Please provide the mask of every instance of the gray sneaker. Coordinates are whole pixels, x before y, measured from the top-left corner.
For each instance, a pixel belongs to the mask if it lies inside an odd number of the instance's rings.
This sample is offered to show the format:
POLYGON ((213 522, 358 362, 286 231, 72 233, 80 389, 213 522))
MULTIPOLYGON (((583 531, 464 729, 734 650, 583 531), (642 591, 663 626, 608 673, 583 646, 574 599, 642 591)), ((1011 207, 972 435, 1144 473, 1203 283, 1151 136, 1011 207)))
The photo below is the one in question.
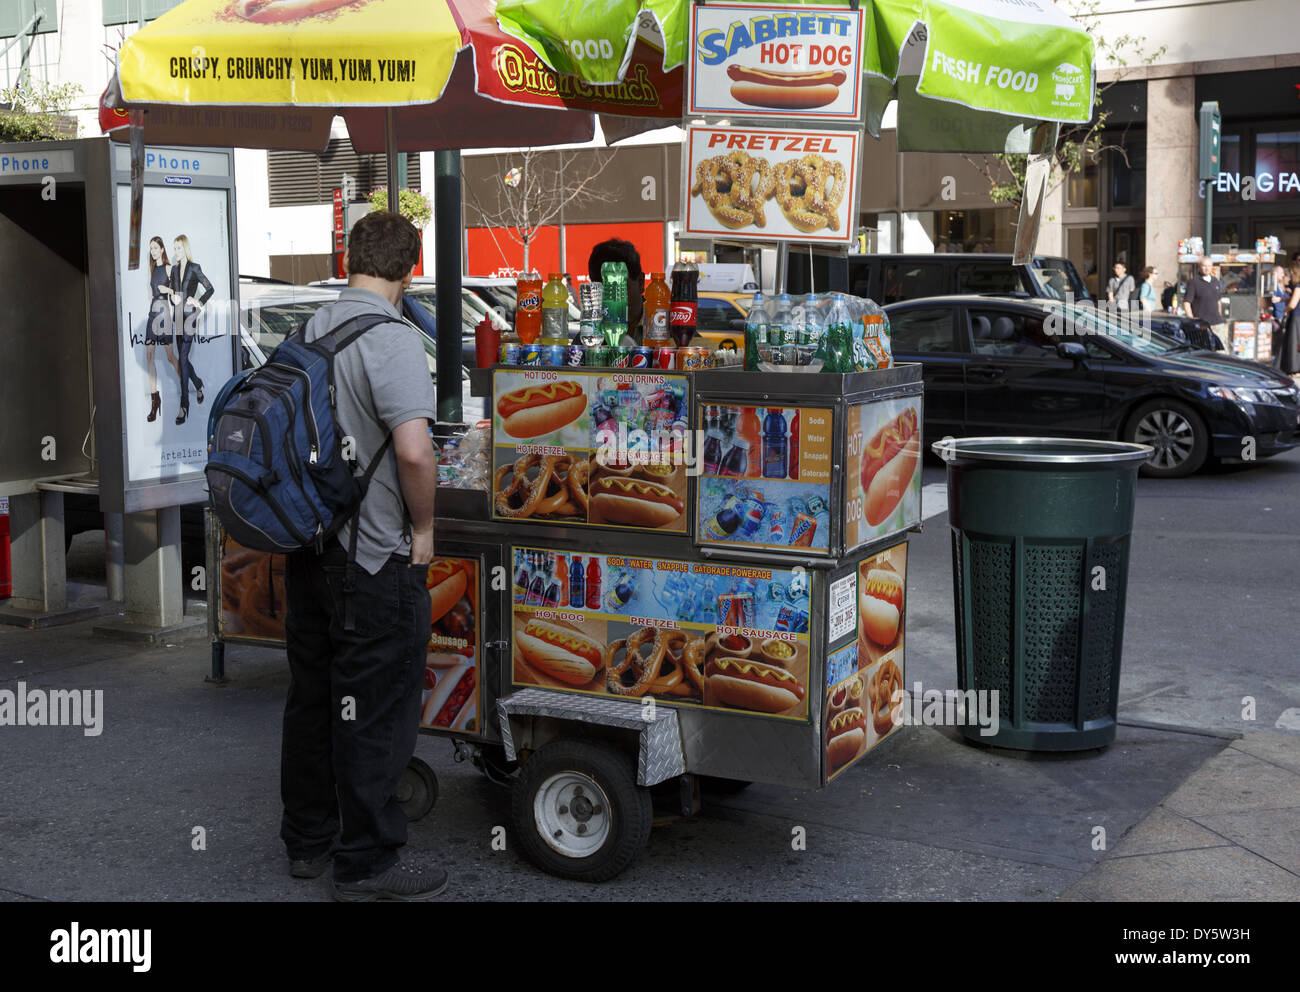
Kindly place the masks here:
POLYGON ((440 895, 447 889, 448 876, 445 870, 416 861, 400 862, 377 875, 367 879, 342 883, 331 880, 331 889, 334 900, 344 902, 401 901, 428 901, 440 895))

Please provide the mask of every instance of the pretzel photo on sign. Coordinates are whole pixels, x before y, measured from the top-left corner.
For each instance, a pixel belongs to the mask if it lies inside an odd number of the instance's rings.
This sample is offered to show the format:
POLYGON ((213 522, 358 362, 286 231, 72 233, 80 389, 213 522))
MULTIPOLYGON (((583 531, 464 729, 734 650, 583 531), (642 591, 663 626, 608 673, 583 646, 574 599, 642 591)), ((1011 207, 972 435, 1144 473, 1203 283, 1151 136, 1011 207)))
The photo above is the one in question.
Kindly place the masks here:
POLYGON ((843 165, 837 161, 829 161, 816 154, 808 154, 799 159, 781 163, 775 167, 775 197, 784 215, 791 225, 804 233, 811 233, 825 227, 836 231, 839 227, 839 209, 847 188, 846 174, 843 165))
POLYGON ((538 515, 569 516, 586 516, 588 499, 584 484, 588 476, 587 462, 568 456, 547 456, 528 454, 511 463, 500 465, 494 476, 494 502, 497 515, 514 519, 522 519, 538 515))
POLYGON ((871 716, 876 734, 883 737, 895 727, 895 710, 901 711, 901 694, 903 690, 902 675, 892 657, 886 656, 871 679, 868 689, 871 716))
POLYGON ((700 195, 715 218, 726 227, 736 229, 752 226, 764 227, 766 223, 764 204, 772 195, 775 181, 772 168, 767 160, 737 150, 724 155, 702 160, 697 165, 694 185, 691 190, 691 196, 700 195))

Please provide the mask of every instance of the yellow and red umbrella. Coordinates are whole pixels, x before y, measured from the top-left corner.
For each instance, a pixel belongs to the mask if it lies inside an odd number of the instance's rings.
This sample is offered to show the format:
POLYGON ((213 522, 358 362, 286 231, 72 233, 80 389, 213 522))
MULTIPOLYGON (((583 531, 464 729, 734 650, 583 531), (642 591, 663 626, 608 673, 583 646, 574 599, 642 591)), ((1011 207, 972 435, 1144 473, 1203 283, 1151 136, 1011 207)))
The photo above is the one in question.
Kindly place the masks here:
POLYGON ((148 143, 324 149, 334 114, 344 115, 357 152, 383 151, 389 112, 394 110, 398 149, 407 151, 511 145, 542 145, 588 140, 594 132, 592 114, 661 120, 680 116, 682 70, 663 71, 659 54, 646 46, 638 47, 624 80, 616 86, 594 86, 576 77, 557 74, 524 45, 502 32, 494 17, 492 0, 188 0, 128 39, 120 50, 118 73, 102 100, 107 113, 141 109, 148 143))

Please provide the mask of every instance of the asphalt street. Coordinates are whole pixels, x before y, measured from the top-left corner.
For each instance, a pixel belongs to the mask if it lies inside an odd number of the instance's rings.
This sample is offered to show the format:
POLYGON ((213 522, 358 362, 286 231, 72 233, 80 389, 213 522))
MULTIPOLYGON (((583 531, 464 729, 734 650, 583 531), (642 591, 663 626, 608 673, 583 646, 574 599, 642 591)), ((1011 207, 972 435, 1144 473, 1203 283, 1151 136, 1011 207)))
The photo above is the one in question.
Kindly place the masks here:
MULTIPOLYGON (((1223 469, 1188 480, 1140 483, 1128 602, 1118 739, 1109 748, 1072 755, 1026 755, 970 747, 949 728, 908 727, 821 792, 756 785, 734 796, 708 796, 701 814, 690 819, 663 815, 643 855, 619 878, 600 887, 559 881, 532 868, 512 848, 493 849, 494 828, 508 824, 509 795, 453 756, 445 740, 422 737, 416 752, 438 772, 441 794, 433 813, 411 826, 411 850, 432 853, 452 870, 451 900, 862 899, 1053 900, 1077 889, 1113 848, 1197 770, 1218 757, 1234 734, 1299 729, 1300 685, 1289 621, 1297 614, 1300 452, 1257 465, 1223 469), (1254 699, 1255 720, 1242 719, 1245 697, 1254 699), (801 828, 807 839, 802 849, 791 842, 801 828), (1097 848, 1098 827, 1109 841, 1097 848)), ((202 638, 143 650, 96 638, 87 623, 45 630, 0 629, 0 683, 102 688, 105 697, 104 734, 86 738, 75 728, 6 728, 0 760, 0 899, 327 900, 324 881, 290 881, 277 835, 279 722, 288 675, 279 651, 231 645, 226 686, 205 684, 209 648, 202 638), (194 849, 195 827, 203 827, 204 849, 194 849)), ((941 689, 955 685, 949 531, 940 500, 926 502, 930 519, 910 543, 906 682, 941 689)), ((84 534, 75 543, 71 571, 85 582, 101 575, 100 534, 84 534)), ((928 494, 941 493, 944 471, 938 462, 924 468, 928 494)))

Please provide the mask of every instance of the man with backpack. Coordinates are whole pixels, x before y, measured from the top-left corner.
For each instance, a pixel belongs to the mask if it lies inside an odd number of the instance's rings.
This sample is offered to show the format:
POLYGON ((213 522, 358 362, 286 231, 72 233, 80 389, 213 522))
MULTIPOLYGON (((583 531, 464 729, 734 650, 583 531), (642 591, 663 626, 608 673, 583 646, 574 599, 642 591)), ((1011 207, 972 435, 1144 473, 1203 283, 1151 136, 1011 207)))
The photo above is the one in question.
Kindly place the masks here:
POLYGON ((420 253, 420 239, 413 225, 396 213, 375 211, 362 217, 351 230, 346 261, 349 282, 336 303, 320 309, 302 332, 307 343, 370 324, 334 355, 335 414, 344 454, 372 473, 357 512, 319 551, 310 546, 286 556, 287 646, 291 677, 283 724, 281 786, 284 809, 281 832, 295 878, 317 878, 333 862, 333 896, 340 901, 424 900, 446 890, 446 871, 397 856, 407 837, 407 818, 392 794, 414 751, 430 630, 430 606, 425 577, 434 552, 433 527, 437 465, 428 425, 437 418, 435 393, 418 330, 402 321, 397 310, 420 253))

